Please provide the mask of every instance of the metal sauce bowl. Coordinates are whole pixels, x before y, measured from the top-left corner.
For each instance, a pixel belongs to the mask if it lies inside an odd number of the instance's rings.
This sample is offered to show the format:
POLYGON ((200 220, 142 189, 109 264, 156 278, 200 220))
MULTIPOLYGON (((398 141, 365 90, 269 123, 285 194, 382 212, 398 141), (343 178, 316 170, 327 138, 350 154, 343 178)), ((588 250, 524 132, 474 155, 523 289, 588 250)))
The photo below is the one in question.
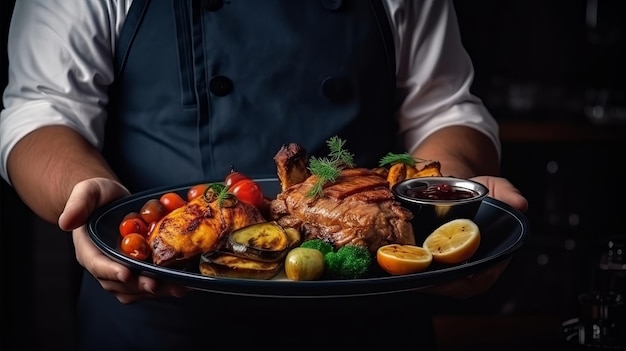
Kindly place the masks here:
MULTIPOLYGON (((450 177, 420 177, 407 179, 399 182, 392 187, 392 191, 397 200, 406 208, 410 210, 413 214, 412 224, 416 239, 416 243, 421 244, 427 235, 444 223, 453 219, 462 218, 473 219, 478 211, 484 198, 488 195, 489 191, 487 187, 475 181, 460 178, 450 177), (462 190, 469 191, 473 193, 470 198, 455 199, 445 199, 421 198, 410 195, 417 190, 432 187, 439 186, 444 184, 444 190, 446 186, 453 190, 462 190)), ((446 197, 445 190, 441 197, 446 197)))

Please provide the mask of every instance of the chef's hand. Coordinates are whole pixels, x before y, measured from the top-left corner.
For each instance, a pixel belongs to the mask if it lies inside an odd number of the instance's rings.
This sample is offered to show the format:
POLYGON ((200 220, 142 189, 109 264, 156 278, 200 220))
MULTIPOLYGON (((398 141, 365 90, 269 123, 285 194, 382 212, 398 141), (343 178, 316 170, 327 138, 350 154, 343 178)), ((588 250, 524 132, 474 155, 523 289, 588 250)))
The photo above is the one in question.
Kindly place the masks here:
MULTIPOLYGON (((492 287, 509 264, 511 257, 507 258, 471 275, 448 283, 426 288, 420 291, 431 294, 453 297, 453 298, 464 299, 486 292, 492 287)), ((489 176, 479 176, 472 179, 486 186, 489 190, 489 196, 506 203, 516 209, 525 212, 528 208, 528 201, 514 185, 504 178, 489 176)))
POLYGON ((87 233, 85 223, 93 210, 114 200, 129 194, 128 190, 119 183, 109 179, 101 178, 94 178, 78 183, 74 188, 59 219, 59 227, 63 230, 73 230, 73 239, 77 261, 95 277, 104 289, 114 294, 121 303, 131 303, 142 299, 161 296, 173 296, 180 297, 184 295, 188 289, 181 286, 166 284, 149 277, 135 274, 126 267, 108 258, 94 245, 87 233))
POLYGON ((489 196, 501 201, 522 212, 526 212, 529 205, 527 200, 515 186, 508 180, 502 177, 486 176, 478 176, 471 179, 485 185, 489 190, 489 196))

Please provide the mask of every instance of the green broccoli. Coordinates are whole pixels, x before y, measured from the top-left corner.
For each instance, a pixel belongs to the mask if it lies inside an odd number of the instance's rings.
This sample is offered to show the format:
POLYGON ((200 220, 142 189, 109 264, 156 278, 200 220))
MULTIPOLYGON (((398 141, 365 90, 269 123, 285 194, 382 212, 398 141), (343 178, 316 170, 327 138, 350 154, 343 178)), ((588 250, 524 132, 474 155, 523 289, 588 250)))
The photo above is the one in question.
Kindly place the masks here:
POLYGON ((328 242, 321 239, 310 239, 301 243, 301 247, 316 249, 322 253, 324 255, 325 255, 330 252, 334 252, 334 247, 328 242))
POLYGON ((324 256, 325 267, 324 276, 327 279, 354 279, 362 277, 367 273, 373 261, 373 257, 367 248, 363 246, 351 245, 346 245, 335 251, 334 246, 328 242, 321 239, 310 239, 303 242, 300 246, 319 250, 324 256))
POLYGON ((369 251, 366 247, 353 245, 347 245, 340 248, 335 252, 330 252, 324 255, 326 267, 325 271, 329 278, 340 279, 354 279, 362 277, 367 273, 373 260, 373 258, 369 251))

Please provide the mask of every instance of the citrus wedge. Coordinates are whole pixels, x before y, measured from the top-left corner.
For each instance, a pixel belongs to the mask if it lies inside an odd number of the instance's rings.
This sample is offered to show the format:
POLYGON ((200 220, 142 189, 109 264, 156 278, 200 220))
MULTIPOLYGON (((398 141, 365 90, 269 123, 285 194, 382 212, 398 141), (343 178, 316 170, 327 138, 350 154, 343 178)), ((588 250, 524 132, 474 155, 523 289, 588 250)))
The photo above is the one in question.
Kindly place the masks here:
POLYGON ((393 275, 401 275, 421 272, 427 269, 431 264, 433 257, 431 253, 420 246, 411 245, 389 244, 379 248, 377 251, 376 258, 378 265, 385 271, 393 275))
POLYGON ((443 224, 432 232, 424 241, 423 247, 431 252, 434 261, 449 264, 457 264, 468 260, 477 250, 480 244, 481 236, 478 225, 470 219, 461 218, 452 220, 443 224))

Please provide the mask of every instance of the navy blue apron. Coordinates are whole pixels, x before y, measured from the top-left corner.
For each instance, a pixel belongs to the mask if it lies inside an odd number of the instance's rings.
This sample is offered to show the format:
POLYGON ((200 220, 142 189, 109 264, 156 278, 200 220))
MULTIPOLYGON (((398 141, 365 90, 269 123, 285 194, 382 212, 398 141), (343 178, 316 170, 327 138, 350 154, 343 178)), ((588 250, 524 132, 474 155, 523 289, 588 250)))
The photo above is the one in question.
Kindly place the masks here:
POLYGON ((111 89, 110 111, 104 152, 126 185, 134 190, 197 180, 222 179, 232 166, 252 176, 276 176, 273 157, 283 143, 298 142, 313 155, 327 155, 326 140, 335 134, 344 139, 358 166, 375 166, 382 155, 395 149, 398 138, 394 110, 395 64, 393 40, 384 10, 379 2, 314 0, 298 1, 149 1, 141 0, 133 4, 120 38, 116 54, 117 81, 111 89))
MULTIPOLYGON (((111 88, 104 154, 125 185, 133 191, 192 182, 223 179, 232 166, 253 177, 277 176, 273 157, 283 143, 296 142, 304 146, 312 156, 328 155, 326 140, 336 134, 344 139, 358 166, 374 167, 385 153, 398 150, 397 124, 394 117, 395 65, 393 37, 382 1, 299 0, 289 1, 267 0, 134 0, 120 36, 115 58, 116 82, 111 88)), ((260 346, 276 349, 289 349, 339 346, 419 349, 428 349, 433 334, 429 311, 420 302, 421 296, 416 292, 368 297, 324 299, 286 299, 243 297, 192 291, 183 299, 167 298, 122 305, 87 273, 84 277, 78 307, 80 343, 90 350, 179 350, 197 348, 260 346)))

